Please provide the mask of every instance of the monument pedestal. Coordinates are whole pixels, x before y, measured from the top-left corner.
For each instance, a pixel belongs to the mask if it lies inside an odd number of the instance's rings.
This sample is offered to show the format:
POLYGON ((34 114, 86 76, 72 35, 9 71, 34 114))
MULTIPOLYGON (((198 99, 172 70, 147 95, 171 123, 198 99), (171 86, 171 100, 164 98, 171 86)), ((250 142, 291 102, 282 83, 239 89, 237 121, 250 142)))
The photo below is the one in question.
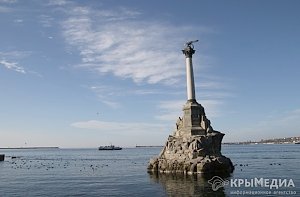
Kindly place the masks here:
POLYGON ((182 173, 186 174, 203 173, 215 173, 228 174, 233 172, 234 168, 232 163, 230 159, 222 155, 220 151, 221 145, 221 141, 224 134, 215 131, 206 135, 198 135, 192 136, 188 138, 169 136, 169 137, 159 157, 151 159, 148 167, 148 171, 164 173, 182 173))
POLYGON ((206 118, 204 108, 195 101, 188 101, 183 108, 184 113, 183 118, 179 118, 176 124, 176 129, 173 135, 169 136, 163 149, 158 157, 150 160, 148 168, 149 171, 165 173, 173 173, 178 172, 190 174, 197 173, 232 173, 234 168, 230 159, 221 154, 221 144, 224 134, 220 132, 213 130, 208 119, 206 118))

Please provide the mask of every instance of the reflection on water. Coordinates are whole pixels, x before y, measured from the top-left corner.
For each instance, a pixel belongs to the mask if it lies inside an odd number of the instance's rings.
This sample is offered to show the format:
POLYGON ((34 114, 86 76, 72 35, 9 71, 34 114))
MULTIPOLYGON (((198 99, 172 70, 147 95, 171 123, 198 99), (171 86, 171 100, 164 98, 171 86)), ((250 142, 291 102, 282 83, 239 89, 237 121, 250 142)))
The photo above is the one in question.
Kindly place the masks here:
POLYGON ((223 187, 217 190, 218 191, 213 191, 211 185, 207 181, 213 177, 213 175, 207 175, 199 174, 195 175, 173 174, 149 173, 149 178, 150 176, 151 181, 161 184, 163 188, 168 196, 199 196, 204 197, 202 196, 209 197, 224 197, 226 196, 223 187))

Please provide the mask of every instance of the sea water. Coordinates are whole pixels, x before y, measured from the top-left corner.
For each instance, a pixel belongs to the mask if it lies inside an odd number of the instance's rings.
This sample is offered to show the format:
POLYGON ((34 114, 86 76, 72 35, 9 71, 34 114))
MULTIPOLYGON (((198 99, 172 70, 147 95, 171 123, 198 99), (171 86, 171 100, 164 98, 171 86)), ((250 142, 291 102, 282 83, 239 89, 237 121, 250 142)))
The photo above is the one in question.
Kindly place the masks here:
POLYGON ((147 165, 150 158, 158 155, 162 148, 125 148, 119 151, 98 151, 97 148, 93 149, 48 149, 16 150, 0 150, 0 154, 6 154, 5 162, 0 162, 0 196, 104 196, 258 196, 256 192, 269 191, 269 194, 261 194, 261 196, 300 196, 300 145, 289 144, 287 145, 222 145, 222 153, 231 159, 235 166, 235 170, 230 177, 221 177, 229 183, 222 186, 215 192, 207 181, 213 176, 194 175, 196 176, 186 176, 179 174, 160 175, 147 173, 147 165), (260 180, 262 179, 271 181, 274 180, 285 179, 293 181, 294 186, 277 188, 263 187, 259 186, 257 187, 241 184, 236 187, 239 180, 260 180), (291 191, 293 192, 279 194, 275 191, 291 191), (235 181, 236 185, 230 185, 230 181, 235 181))

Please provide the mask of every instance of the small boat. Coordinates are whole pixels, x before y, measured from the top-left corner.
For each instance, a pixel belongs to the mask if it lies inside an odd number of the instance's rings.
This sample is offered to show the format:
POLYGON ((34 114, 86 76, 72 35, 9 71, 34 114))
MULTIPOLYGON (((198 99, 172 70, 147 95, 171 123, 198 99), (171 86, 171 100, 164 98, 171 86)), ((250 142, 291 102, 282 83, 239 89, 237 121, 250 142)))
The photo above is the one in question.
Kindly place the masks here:
POLYGON ((107 146, 101 146, 97 149, 100 150, 122 150, 122 148, 117 146, 111 145, 107 146))
POLYGON ((296 142, 293 143, 295 144, 300 144, 300 141, 296 142))

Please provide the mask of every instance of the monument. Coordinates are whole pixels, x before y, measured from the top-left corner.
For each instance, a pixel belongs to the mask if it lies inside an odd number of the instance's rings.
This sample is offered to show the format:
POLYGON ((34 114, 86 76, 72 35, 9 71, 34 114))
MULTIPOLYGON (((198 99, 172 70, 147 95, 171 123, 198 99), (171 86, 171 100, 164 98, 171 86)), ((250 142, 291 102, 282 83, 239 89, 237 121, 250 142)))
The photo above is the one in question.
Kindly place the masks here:
POLYGON ((183 117, 179 117, 176 123, 176 129, 173 134, 168 137, 166 144, 157 158, 152 158, 148 166, 148 172, 173 173, 177 172, 186 174, 205 173, 217 173, 228 174, 234 171, 234 167, 230 159, 221 154, 221 142, 225 134, 222 133, 213 129, 209 120, 206 116, 203 106, 196 101, 192 57, 195 52, 193 43, 198 41, 198 40, 186 42, 186 46, 182 51, 185 56, 187 87, 187 101, 183 108, 183 117))

